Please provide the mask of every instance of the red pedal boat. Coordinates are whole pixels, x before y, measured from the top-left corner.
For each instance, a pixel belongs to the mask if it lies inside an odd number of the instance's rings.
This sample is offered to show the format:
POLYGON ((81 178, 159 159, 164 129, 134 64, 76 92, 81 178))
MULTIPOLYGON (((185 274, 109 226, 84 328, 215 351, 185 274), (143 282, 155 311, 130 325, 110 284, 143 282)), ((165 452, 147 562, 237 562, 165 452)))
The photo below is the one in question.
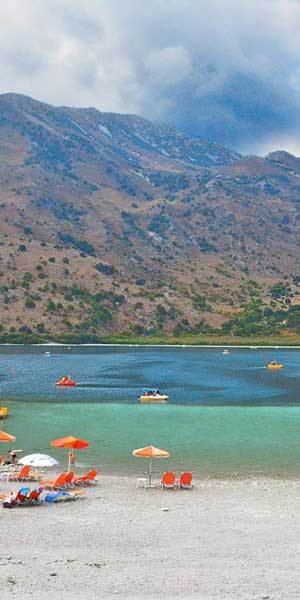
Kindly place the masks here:
POLYGON ((56 386, 63 387, 74 387, 78 384, 75 381, 71 380, 69 376, 63 376, 60 380, 56 382, 56 386))

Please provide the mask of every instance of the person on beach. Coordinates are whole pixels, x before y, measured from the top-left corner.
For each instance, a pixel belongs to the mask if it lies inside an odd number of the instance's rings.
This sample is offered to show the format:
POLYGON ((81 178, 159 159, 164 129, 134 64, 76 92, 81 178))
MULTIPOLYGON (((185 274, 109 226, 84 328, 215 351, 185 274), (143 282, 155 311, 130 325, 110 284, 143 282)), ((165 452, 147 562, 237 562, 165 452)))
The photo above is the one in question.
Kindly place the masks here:
POLYGON ((70 455, 70 465, 75 466, 76 464, 76 457, 74 452, 73 451, 70 455))
POLYGON ((9 450, 7 458, 6 464, 10 464, 15 465, 16 463, 16 452, 15 454, 14 450, 9 450))

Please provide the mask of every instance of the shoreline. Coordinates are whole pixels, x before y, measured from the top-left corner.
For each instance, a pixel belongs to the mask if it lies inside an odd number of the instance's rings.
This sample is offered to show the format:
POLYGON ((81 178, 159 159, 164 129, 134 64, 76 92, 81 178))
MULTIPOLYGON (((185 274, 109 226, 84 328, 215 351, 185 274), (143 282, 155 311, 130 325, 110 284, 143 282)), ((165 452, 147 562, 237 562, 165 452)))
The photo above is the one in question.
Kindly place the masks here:
POLYGON ((50 342, 39 342, 35 343, 25 342, 21 342, 11 343, 13 342, 0 343, 0 347, 48 347, 58 347, 62 348, 69 347, 93 347, 97 348, 114 347, 128 347, 132 348, 136 347, 141 348, 153 347, 162 348, 185 348, 189 349, 198 348, 212 349, 216 348, 220 349, 250 349, 254 350, 267 349, 300 349, 300 340, 298 344, 291 345, 285 344, 255 344, 251 343, 247 344, 230 344, 226 343, 197 344, 157 343, 132 343, 128 342, 120 343, 111 342, 103 343, 72 343, 50 342))
POLYGON ((117 334, 98 336, 80 336, 71 334, 67 336, 59 333, 47 334, 49 335, 21 334, 6 334, 0 336, 0 346, 43 346, 98 347, 112 346, 121 347, 161 347, 214 348, 249 348, 253 349, 266 348, 300 348, 300 335, 290 335, 250 336, 206 335, 184 335, 177 337, 170 335, 136 336, 117 334))

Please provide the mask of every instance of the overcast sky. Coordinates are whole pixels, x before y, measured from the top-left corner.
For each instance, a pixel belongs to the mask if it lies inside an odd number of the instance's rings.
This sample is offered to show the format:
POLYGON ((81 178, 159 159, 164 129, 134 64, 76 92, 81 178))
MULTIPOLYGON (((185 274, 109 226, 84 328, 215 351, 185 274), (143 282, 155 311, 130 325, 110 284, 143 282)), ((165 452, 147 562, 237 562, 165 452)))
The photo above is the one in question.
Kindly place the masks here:
POLYGON ((94 106, 103 111, 133 112, 155 120, 168 122, 189 133, 210 139, 245 152, 265 153, 272 149, 283 148, 300 155, 300 0, 2 0, 0 7, 0 92, 12 91, 26 94, 57 105, 94 106))

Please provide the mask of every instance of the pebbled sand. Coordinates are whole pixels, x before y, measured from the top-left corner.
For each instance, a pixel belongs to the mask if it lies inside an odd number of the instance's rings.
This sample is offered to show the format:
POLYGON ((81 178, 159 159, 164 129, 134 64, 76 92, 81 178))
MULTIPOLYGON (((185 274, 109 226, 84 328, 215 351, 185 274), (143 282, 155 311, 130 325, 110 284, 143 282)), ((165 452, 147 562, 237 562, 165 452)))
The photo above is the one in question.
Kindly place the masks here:
MULTIPOLYGON (((272 480, 208 480, 195 482, 194 491, 149 490, 137 489, 133 478, 102 477, 98 486, 87 491, 84 499, 63 504, 10 510, 0 509, 0 600, 16 598, 39 600, 103 599, 117 597, 128 599, 147 599, 252 600, 300 599, 299 559, 300 555, 300 481, 272 480)), ((11 489, 12 484, 0 483, 0 493, 11 489)))

